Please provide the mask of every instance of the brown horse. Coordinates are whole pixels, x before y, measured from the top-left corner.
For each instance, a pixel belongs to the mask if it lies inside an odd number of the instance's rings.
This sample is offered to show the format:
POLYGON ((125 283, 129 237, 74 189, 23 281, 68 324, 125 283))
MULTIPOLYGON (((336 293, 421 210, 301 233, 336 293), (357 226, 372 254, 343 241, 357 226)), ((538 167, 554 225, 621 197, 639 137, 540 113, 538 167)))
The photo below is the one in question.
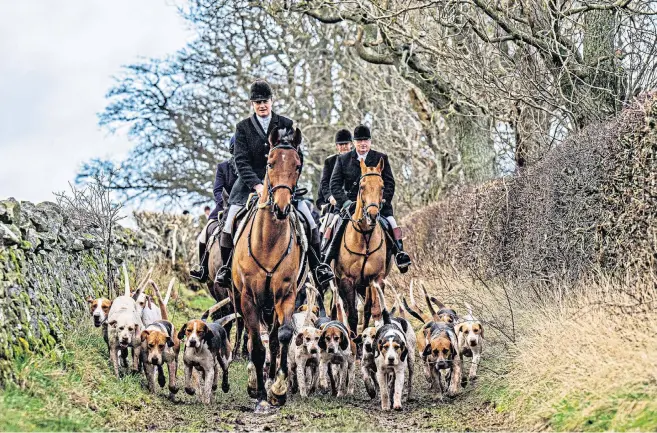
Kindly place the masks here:
POLYGON ((292 200, 301 169, 301 160, 297 149, 302 139, 300 129, 295 131, 273 130, 269 138, 270 146, 263 192, 253 216, 246 224, 240 237, 235 246, 232 270, 232 278, 241 303, 241 308, 249 338, 250 359, 247 390, 250 396, 257 399, 256 411, 265 410, 269 404, 280 406, 286 402, 288 369, 288 347, 294 332, 292 318, 297 290, 297 281, 302 254, 301 247, 289 216, 292 211, 292 200), (263 373, 266 352, 260 337, 261 322, 270 328, 269 347, 271 356, 268 383, 273 379, 268 402, 263 373), (277 360, 281 361, 277 372, 277 360))
POLYGON ((364 309, 364 329, 368 327, 369 321, 373 312, 376 319, 380 312, 378 307, 373 311, 372 306, 373 301, 372 284, 378 284, 382 290, 386 287, 384 281, 390 270, 391 251, 387 247, 384 230, 378 222, 379 214, 383 198, 384 181, 381 175, 385 161, 381 159, 376 167, 367 167, 362 159, 360 163, 361 171, 359 190, 355 210, 345 228, 343 239, 335 264, 335 273, 339 283, 339 289, 340 295, 345 301, 350 330, 358 330, 358 315, 356 305, 356 293, 360 294, 365 300, 364 309))

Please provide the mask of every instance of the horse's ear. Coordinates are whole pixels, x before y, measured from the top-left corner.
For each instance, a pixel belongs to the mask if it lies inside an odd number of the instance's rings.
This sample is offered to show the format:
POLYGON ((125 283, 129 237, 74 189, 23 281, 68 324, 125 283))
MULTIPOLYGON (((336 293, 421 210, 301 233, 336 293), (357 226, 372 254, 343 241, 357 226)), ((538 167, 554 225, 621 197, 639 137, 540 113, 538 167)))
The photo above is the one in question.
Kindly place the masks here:
POLYGON ((302 141, 302 134, 300 129, 298 128, 295 129, 293 140, 293 146, 296 148, 298 148, 302 141))
POLYGON ((367 167, 365 163, 364 159, 360 159, 360 164, 361 174, 365 174, 367 170, 367 167))
POLYGON ((385 158, 381 157, 378 164, 377 164, 376 168, 379 173, 381 173, 383 171, 384 167, 384 159, 385 158))
POLYGON ((279 132, 278 128, 274 128, 270 134, 269 137, 269 141, 270 147, 274 147, 279 140, 279 132))

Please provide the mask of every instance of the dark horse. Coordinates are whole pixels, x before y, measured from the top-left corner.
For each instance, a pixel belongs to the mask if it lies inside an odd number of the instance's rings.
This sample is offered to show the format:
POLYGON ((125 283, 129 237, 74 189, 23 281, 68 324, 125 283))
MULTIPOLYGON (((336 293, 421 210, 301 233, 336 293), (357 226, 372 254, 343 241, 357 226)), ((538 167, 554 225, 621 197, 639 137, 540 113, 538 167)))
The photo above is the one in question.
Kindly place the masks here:
POLYGON ((235 246, 232 270, 232 277, 248 334, 250 354, 248 392, 251 397, 257 399, 256 411, 265 410, 269 404, 279 406, 286 403, 288 370, 288 348, 293 335, 293 324, 292 319, 297 291, 297 280, 301 264, 302 251, 290 217, 293 197, 301 170, 301 161, 298 148, 302 138, 299 128, 294 132, 282 129, 272 131, 268 141, 270 145, 263 193, 258 202, 256 211, 246 224, 235 246), (271 360, 267 382, 273 381, 270 388, 268 402, 263 373, 266 352, 260 337, 261 322, 270 328, 269 345, 271 360), (277 372, 277 359, 280 364, 277 372))

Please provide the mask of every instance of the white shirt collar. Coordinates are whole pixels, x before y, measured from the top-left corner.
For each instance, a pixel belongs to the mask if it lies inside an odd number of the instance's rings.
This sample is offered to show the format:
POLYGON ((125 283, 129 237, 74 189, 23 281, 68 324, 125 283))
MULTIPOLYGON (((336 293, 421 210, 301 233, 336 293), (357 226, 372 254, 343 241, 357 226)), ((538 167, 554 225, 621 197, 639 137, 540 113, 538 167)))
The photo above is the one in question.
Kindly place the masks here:
POLYGON ((359 161, 362 160, 364 161, 366 158, 369 152, 370 151, 366 152, 366 153, 362 155, 357 152, 356 151, 357 157, 357 158, 359 161))

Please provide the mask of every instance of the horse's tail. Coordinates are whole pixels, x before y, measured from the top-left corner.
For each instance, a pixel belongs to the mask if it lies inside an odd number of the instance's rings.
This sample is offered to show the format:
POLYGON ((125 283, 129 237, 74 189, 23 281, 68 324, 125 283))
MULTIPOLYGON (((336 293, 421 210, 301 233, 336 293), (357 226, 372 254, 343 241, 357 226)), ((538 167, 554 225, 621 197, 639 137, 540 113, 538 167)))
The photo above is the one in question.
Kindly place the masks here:
POLYGON ((382 318, 384 325, 391 324, 391 318, 386 306, 385 299, 381 286, 377 283, 372 283, 377 292, 377 296, 379 300, 382 314, 382 318))
POLYGON ((201 315, 201 320, 206 320, 210 315, 229 303, 230 303, 230 298, 227 297, 214 305, 204 312, 202 316, 201 315))
POLYGON ((161 314, 163 320, 168 320, 168 314, 167 310, 166 305, 162 299, 160 290, 156 283, 152 279, 148 279, 148 283, 152 285, 155 293, 156 298, 158 302, 161 314))

